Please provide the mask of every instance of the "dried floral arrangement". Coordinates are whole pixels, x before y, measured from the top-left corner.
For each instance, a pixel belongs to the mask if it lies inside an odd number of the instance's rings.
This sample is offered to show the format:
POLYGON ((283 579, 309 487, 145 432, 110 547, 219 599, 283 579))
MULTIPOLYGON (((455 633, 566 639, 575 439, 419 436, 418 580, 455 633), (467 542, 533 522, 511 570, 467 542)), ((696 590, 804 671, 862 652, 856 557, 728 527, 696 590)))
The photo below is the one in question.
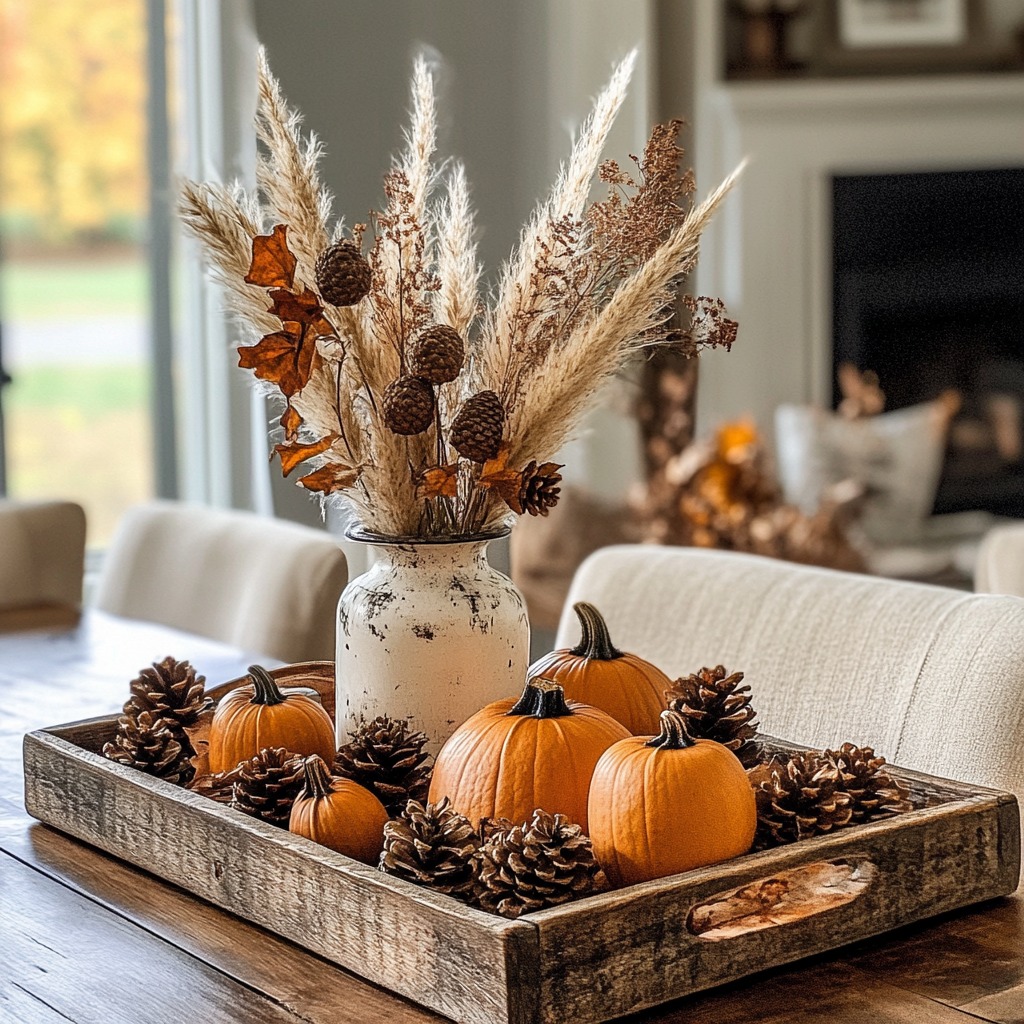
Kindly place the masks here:
POLYGON ((599 163, 605 139, 625 96, 635 55, 620 63, 582 128, 549 196, 538 205, 486 303, 482 297, 469 192, 461 164, 452 163, 443 183, 434 162, 436 116, 432 73, 423 59, 414 64, 411 121, 404 150, 384 179, 384 208, 350 227, 332 219, 332 197, 319 175, 320 142, 300 132, 301 116, 289 107, 260 52, 257 130, 262 147, 255 188, 185 181, 180 198, 181 219, 200 241, 232 311, 251 337, 238 354, 268 393, 285 400, 276 452, 285 476, 302 465, 301 486, 343 506, 360 530, 379 535, 416 538, 467 536, 504 528, 512 513, 542 515, 558 500, 559 466, 553 461, 609 380, 637 353, 670 344, 691 357, 706 346, 730 346, 737 330, 717 299, 687 298, 692 321, 684 333, 667 327, 679 284, 696 265, 701 234, 736 178, 735 172, 700 203, 693 203, 694 176, 680 170, 679 121, 656 126, 631 175, 613 161, 599 163), (607 199, 588 201, 595 173, 610 187, 607 199))

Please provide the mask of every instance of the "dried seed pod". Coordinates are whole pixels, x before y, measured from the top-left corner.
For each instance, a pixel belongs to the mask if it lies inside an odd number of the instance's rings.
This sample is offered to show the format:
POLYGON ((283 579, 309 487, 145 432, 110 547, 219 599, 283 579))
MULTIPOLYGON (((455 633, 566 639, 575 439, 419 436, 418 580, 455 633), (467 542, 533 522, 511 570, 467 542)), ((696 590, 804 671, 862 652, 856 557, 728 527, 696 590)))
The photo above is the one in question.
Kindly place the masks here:
POLYGON ((458 411, 452 424, 449 441, 459 454, 475 462, 482 463, 497 456, 500 446, 504 427, 505 413, 498 395, 494 391, 487 390, 478 393, 467 400, 458 411))
POLYGON ((408 352, 409 373, 433 385, 439 385, 455 380, 463 366, 465 351, 463 340, 456 330, 447 325, 435 324, 421 331, 411 342, 408 352))

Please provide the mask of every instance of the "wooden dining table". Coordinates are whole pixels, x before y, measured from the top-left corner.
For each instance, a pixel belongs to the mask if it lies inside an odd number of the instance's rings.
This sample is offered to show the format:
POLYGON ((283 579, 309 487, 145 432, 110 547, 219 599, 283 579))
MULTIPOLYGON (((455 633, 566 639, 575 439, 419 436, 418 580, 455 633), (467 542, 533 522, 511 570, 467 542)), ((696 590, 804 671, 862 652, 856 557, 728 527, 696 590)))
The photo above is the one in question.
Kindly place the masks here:
MULTIPOLYGON (((169 655, 190 660, 211 686, 243 675, 254 661, 273 667, 272 660, 165 627, 88 612, 78 627, 0 634, 0 1022, 183 1024, 220 1022, 318 1024, 402 1024, 443 1020, 433 1013, 397 997, 260 928, 240 920, 174 886, 32 820, 24 810, 21 741, 25 731, 118 711, 138 670, 169 655)), ((710 1024, 804 1024, 966 1024, 979 1021, 1024 1024, 1024 899, 1016 896, 983 904, 638 1014, 628 1020, 710 1024)))

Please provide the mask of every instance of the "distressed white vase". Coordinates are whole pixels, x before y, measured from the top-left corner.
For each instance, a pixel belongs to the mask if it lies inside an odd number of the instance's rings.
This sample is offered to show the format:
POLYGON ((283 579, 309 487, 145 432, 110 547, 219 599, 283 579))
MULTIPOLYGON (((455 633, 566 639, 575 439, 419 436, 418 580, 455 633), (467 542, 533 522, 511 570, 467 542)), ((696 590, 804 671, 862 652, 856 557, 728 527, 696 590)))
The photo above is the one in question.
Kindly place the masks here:
POLYGON ((408 720, 411 728, 427 733, 429 752, 435 753, 456 727, 490 701, 519 695, 525 683, 529 657, 529 627, 524 598, 509 578, 488 565, 485 548, 495 536, 468 540, 425 542, 394 541, 353 532, 349 538, 371 544, 378 558, 368 571, 349 582, 338 604, 336 666, 337 741, 343 743, 354 728, 381 715, 408 720))

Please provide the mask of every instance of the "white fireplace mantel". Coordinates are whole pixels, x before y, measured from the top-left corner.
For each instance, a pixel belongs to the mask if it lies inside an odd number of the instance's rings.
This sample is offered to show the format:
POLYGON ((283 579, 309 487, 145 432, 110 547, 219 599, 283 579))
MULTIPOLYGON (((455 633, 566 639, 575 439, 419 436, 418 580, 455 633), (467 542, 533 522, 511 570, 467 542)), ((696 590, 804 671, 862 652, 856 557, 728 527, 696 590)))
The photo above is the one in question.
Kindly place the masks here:
POLYGON ((731 354, 710 353, 701 363, 700 420, 705 431, 722 419, 750 413, 768 430, 779 402, 827 402, 831 394, 831 181, 835 174, 938 171, 1024 167, 1024 74, 914 78, 858 79, 713 84, 699 97, 696 129, 698 181, 704 192, 746 155, 750 161, 740 186, 704 239, 698 282, 700 293, 721 296, 740 323, 739 340, 731 354))

